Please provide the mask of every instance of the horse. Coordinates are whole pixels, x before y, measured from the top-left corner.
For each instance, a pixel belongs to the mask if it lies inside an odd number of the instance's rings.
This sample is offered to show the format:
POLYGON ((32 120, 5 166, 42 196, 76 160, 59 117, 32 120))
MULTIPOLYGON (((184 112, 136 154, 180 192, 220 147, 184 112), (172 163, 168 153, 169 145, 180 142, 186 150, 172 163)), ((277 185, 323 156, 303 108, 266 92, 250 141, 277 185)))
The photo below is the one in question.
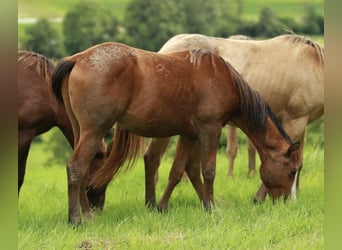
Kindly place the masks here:
POLYGON ((288 198, 295 193, 295 180, 301 164, 298 153, 300 142, 293 143, 276 119, 272 111, 264 100, 256 91, 252 90, 234 68, 220 57, 213 54, 199 51, 183 51, 166 55, 134 48, 121 43, 109 42, 95 45, 83 51, 63 59, 58 65, 52 77, 52 87, 56 97, 64 104, 74 132, 76 142, 74 151, 67 163, 69 204, 68 211, 68 221, 73 225, 78 225, 84 220, 92 219, 91 212, 86 201, 84 186, 90 161, 100 146, 101 140, 109 129, 116 124, 110 153, 104 164, 91 178, 91 186, 98 187, 108 184, 116 173, 130 167, 139 154, 144 137, 152 137, 159 138, 179 135, 178 149, 172 169, 177 172, 178 166, 183 169, 184 163, 199 159, 203 181, 203 195, 201 199, 203 206, 210 211, 214 204, 213 186, 215 174, 217 146, 222 127, 228 122, 233 122, 251 137, 261 156, 261 178, 271 196, 288 198))
MULTIPOLYGON (((73 148, 74 139, 71 124, 67 116, 64 106, 59 103, 52 92, 51 87, 51 76, 55 66, 49 59, 42 55, 34 52, 26 51, 18 51, 18 195, 23 184, 25 175, 26 163, 30 147, 32 142, 35 137, 48 131, 53 127, 58 127, 73 148)), ((103 208, 105 197, 105 187, 98 189, 89 188, 87 194, 91 207, 98 208, 103 208)), ((98 153, 91 166, 91 173, 95 172, 103 162, 106 149, 103 147, 98 153)))
MULTIPOLYGON (((323 76, 324 60, 324 48, 317 43, 303 36, 292 34, 283 35, 270 39, 257 41, 241 35, 225 38, 213 37, 197 34, 179 34, 169 39, 158 52, 163 54, 192 49, 203 49, 221 56, 224 60, 229 61, 232 65, 252 87, 258 91, 269 104, 292 140, 300 142, 300 157, 303 158, 303 149, 306 126, 321 117, 324 113, 324 80, 323 76)), ((145 168, 157 172, 160 162, 169 142, 170 138, 153 138, 144 154, 145 168)), ((227 154, 229 162, 228 177, 233 175, 234 160, 237 154, 238 146, 236 126, 227 125, 227 154)), ((248 174, 252 176, 255 172, 255 149, 252 142, 248 139, 248 149, 249 155, 248 174)), ((149 188, 146 192, 146 204, 155 199, 155 185, 151 177, 147 182, 149 188)), ((265 186, 261 185, 253 201, 263 201, 267 193, 265 186)), ((297 180, 297 188, 299 188, 299 174, 297 180)))

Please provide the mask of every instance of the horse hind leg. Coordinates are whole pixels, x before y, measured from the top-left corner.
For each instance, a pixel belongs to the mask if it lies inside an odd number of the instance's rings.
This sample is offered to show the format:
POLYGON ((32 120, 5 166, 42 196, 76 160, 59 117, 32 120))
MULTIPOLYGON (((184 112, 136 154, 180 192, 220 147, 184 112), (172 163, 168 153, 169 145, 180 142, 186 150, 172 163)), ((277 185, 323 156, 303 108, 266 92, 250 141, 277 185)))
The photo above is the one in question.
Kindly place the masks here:
POLYGON ((101 146, 101 137, 95 137, 88 134, 88 135, 81 137, 70 159, 67 164, 68 186, 69 215, 69 223, 76 225, 81 224, 80 206, 83 214, 86 219, 91 219, 91 212, 85 188, 88 178, 88 171, 91 161, 94 157, 96 153, 101 146))
POLYGON ((255 176, 256 172, 256 150, 252 142, 248 139, 247 141, 248 153, 249 158, 248 159, 248 174, 246 174, 250 177, 255 176))
POLYGON ((166 150, 171 138, 167 137, 165 138, 152 138, 144 154, 145 176, 145 205, 148 207, 156 207, 156 196, 155 191, 157 180, 158 170, 162 156, 166 150))
POLYGON ((227 125, 227 148, 226 152, 228 160, 228 174, 227 172, 228 177, 233 177, 234 162, 238 152, 238 145, 237 128, 233 126, 227 125))
POLYGON ((183 176, 185 170, 185 166, 188 161, 194 142, 186 138, 181 136, 179 139, 177 146, 176 151, 175 157, 169 174, 169 179, 168 184, 160 201, 157 207, 159 212, 162 212, 166 210, 168 206, 168 202, 173 190, 174 190, 175 186, 180 182, 183 176))

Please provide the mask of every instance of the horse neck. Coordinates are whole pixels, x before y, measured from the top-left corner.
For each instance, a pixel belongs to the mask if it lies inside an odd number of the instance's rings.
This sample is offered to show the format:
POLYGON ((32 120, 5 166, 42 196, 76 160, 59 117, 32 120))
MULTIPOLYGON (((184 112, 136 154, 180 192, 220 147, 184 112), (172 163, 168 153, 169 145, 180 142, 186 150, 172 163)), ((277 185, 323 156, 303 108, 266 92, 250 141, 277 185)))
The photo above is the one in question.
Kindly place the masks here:
POLYGON ((279 152, 285 153, 290 145, 290 142, 285 139, 269 116, 267 118, 266 127, 260 126, 256 128, 250 129, 246 121, 241 117, 237 117, 231 120, 248 136, 248 137, 253 143, 255 147, 259 154, 261 161, 263 162, 269 157, 275 157, 275 154, 279 154, 279 152))

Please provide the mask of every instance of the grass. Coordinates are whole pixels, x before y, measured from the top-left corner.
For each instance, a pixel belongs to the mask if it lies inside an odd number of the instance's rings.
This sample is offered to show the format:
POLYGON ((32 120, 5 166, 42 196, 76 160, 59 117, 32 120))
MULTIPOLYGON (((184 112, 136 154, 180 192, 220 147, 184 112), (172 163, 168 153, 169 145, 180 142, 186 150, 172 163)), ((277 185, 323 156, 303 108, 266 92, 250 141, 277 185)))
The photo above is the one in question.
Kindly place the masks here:
MULTIPOLYGON (((323 231, 324 211, 324 150, 313 144, 305 146, 305 163, 301 176, 301 190, 299 198, 294 202, 272 204, 268 198, 263 205, 254 205, 252 199, 261 180, 258 176, 250 178, 246 177, 246 147, 241 147, 236 163, 234 180, 226 178, 227 160, 223 153, 218 153, 217 173, 215 183, 215 196, 216 208, 212 213, 204 212, 190 183, 182 182, 176 188, 171 198, 168 212, 163 214, 144 208, 144 181, 143 160, 139 160, 130 173, 120 175, 111 183, 108 189, 105 208, 101 213, 95 212, 92 221, 83 224, 75 229, 67 224, 67 207, 66 172, 63 166, 42 167, 48 154, 42 151, 42 145, 34 144, 28 161, 27 174, 19 199, 18 230, 18 249, 29 249, 324 249, 323 231)), ((172 158, 166 157, 162 162, 157 192, 159 198, 165 186, 172 158)))
MULTIPOLYGON (((293 17, 302 16, 305 8, 308 4, 314 6, 319 15, 324 15, 324 0, 284 0, 280 1, 266 0, 243 0, 242 4, 243 6, 243 17, 253 19, 258 18, 261 9, 266 6, 271 7, 275 14, 282 17, 286 16, 293 17)), ((74 5, 76 1, 62 0, 49 1, 35 0, 18 0, 18 17, 22 18, 29 17, 59 17, 64 16, 67 10, 74 5)), ((120 20, 122 20, 127 5, 129 4, 130 0, 102 0, 101 3, 107 6, 113 11, 120 20)), ((91 1, 100 2, 95 0, 89 0, 91 1)))

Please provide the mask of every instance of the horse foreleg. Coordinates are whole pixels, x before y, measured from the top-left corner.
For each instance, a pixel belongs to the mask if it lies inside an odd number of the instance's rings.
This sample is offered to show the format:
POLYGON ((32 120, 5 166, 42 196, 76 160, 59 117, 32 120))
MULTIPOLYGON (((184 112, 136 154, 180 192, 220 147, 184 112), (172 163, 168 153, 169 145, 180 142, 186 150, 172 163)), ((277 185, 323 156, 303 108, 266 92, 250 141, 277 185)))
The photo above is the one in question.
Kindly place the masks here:
POLYGON ((186 166, 185 170, 202 204, 204 196, 204 188, 203 183, 200 176, 201 172, 200 170, 201 170, 200 166, 201 166, 199 157, 199 153, 198 142, 192 151, 191 156, 188 163, 186 166))
MULTIPOLYGON (((93 188, 87 184, 87 195, 89 202, 89 204, 92 209, 103 209, 105 201, 105 197, 107 185, 103 187, 94 189, 95 188, 93 188)), ((89 171, 89 175, 90 175, 89 179, 90 181, 91 177, 104 163, 106 156, 107 147, 103 140, 102 142, 102 146, 98 152, 97 152, 95 157, 92 161, 90 165, 89 171)))
POLYGON ((156 196, 155 191, 157 180, 157 176, 158 172, 157 171, 159 167, 162 156, 166 150, 171 138, 167 137, 165 138, 152 138, 144 154, 145 174, 145 205, 149 207, 156 207, 156 196))
POLYGON ((202 124, 202 126, 199 126, 199 132, 200 154, 200 158, 202 169, 202 173, 204 184, 204 191, 203 204, 205 209, 210 210, 214 205, 214 183, 216 167, 216 157, 219 138, 222 127, 218 124, 219 125, 211 124, 202 124))
POLYGON ((238 152, 238 145, 237 128, 233 126, 227 125, 227 147, 226 152, 228 160, 228 176, 231 177, 233 176, 234 162, 238 152))
POLYGON ((175 186, 180 182, 182 178, 184 173, 185 167, 189 159, 194 142, 195 141, 188 140, 188 139, 181 136, 179 139, 177 146, 175 157, 169 174, 169 179, 168 184, 160 201, 157 207, 159 212, 160 211, 161 212, 167 209, 169 199, 175 186))
POLYGON ((26 168, 26 164, 29 151, 31 143, 35 135, 34 131, 27 132, 23 132, 19 131, 18 142, 18 191, 18 195, 19 195, 21 187, 24 181, 25 174, 26 168))
POLYGON ((249 159, 248 157, 248 176, 254 176, 256 173, 256 150, 252 142, 248 138, 247 142, 248 152, 249 159))

